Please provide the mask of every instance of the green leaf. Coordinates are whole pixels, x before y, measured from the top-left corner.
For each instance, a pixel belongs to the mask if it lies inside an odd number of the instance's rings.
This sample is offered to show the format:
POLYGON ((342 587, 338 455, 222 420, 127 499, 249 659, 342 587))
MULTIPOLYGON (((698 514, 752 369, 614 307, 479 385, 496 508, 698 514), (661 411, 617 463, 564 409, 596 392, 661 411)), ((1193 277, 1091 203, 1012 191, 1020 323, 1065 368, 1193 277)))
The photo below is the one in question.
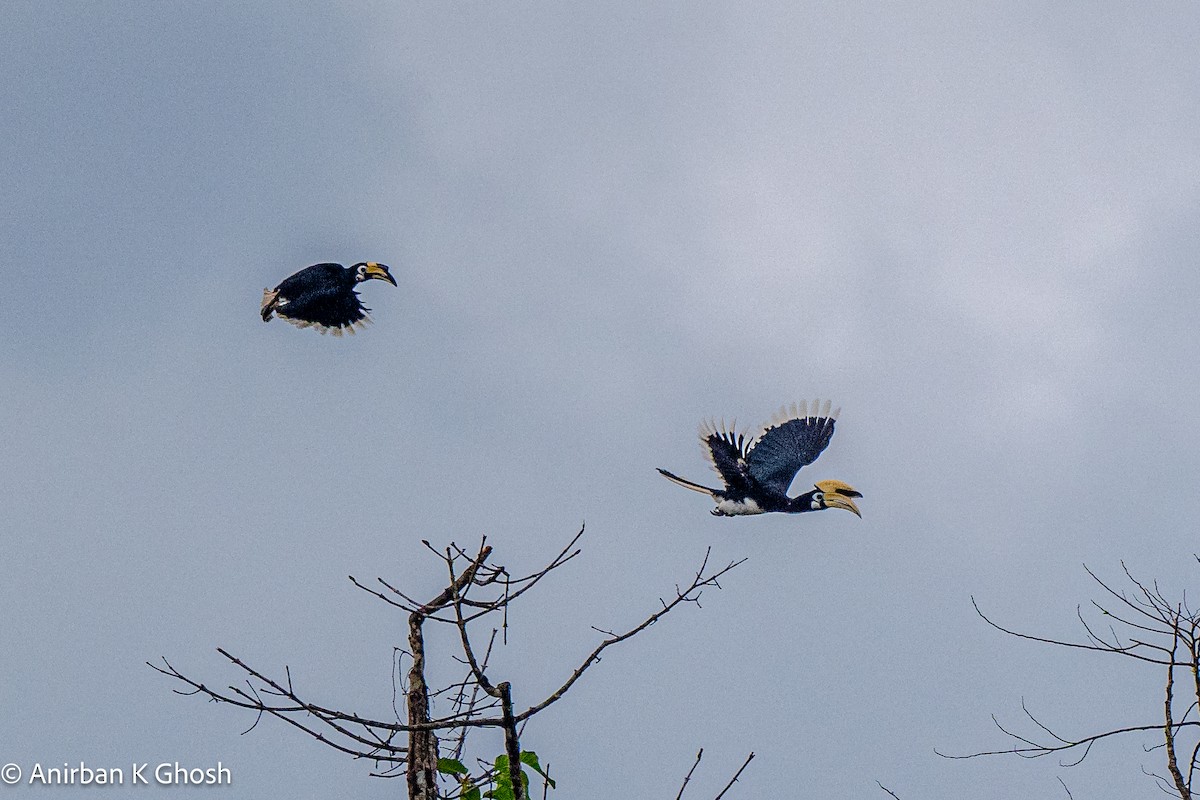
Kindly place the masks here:
POLYGON ((490 796, 498 800, 516 800, 516 796, 509 772, 509 761, 506 754, 500 754, 494 762, 496 788, 484 796, 490 796))
POLYGON ((536 752, 532 751, 522 751, 520 754, 520 761, 530 767, 539 774, 552 789, 556 787, 555 781, 549 777, 540 765, 536 752))
POLYGON ((460 800, 481 800, 481 794, 480 789, 476 786, 472 786, 469 790, 461 794, 460 800))
POLYGON ((528 788, 528 779, 523 770, 519 772, 521 783, 519 796, 513 784, 509 771, 509 760, 507 754, 500 754, 494 762, 496 788, 489 794, 496 800, 524 800, 528 800, 529 795, 528 788))
POLYGON ((465 775, 470 772, 461 762, 455 759, 445 758, 439 758, 437 762, 437 769, 439 773, 450 775, 465 775))

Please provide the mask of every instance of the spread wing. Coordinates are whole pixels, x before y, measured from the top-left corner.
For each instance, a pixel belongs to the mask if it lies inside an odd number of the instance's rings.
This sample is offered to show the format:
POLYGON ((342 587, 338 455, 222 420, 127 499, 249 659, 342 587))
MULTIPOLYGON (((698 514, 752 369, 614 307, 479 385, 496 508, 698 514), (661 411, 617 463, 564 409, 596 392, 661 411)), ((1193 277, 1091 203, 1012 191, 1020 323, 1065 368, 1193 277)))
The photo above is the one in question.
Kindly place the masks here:
POLYGON ((830 402, 813 401, 811 408, 806 410, 806 403, 794 404, 777 413, 746 452, 745 459, 749 476, 768 490, 785 494, 796 474, 801 468, 815 461, 827 446, 833 434, 837 410, 830 414, 830 402))
POLYGON ((735 492, 748 492, 750 488, 750 481, 748 477, 745 442, 745 436, 737 434, 732 430, 725 430, 723 423, 719 430, 714 422, 707 422, 700 427, 700 437, 706 455, 715 470, 729 489, 735 492))

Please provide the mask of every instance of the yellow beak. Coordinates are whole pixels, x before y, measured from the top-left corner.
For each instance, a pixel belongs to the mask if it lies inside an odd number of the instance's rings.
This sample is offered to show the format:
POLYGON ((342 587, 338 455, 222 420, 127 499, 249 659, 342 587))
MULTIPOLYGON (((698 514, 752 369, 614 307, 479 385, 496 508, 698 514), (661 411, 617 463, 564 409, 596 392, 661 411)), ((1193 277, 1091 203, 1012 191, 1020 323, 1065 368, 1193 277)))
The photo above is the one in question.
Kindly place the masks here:
POLYGON ((834 494, 836 495, 825 495, 825 502, 827 507, 844 509, 850 511, 860 518, 862 515, 853 500, 834 494))
POLYGON ((387 266, 376 262, 366 262, 366 274, 369 279, 377 279, 386 281, 390 283, 394 286, 397 286, 397 282, 391 274, 387 266))
POLYGON ((823 493, 826 506, 830 508, 839 508, 852 512, 861 519, 862 515, 852 498, 863 496, 849 484, 836 480, 827 480, 816 483, 815 487, 823 493))

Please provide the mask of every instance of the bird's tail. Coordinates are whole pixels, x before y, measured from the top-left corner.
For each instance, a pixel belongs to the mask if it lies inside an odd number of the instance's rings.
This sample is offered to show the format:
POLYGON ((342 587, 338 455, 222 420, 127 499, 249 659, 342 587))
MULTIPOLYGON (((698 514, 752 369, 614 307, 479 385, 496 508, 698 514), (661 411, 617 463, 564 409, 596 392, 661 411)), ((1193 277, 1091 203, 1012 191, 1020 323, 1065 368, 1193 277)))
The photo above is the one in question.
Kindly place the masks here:
POLYGON ((260 310, 264 321, 270 321, 275 310, 278 296, 278 290, 274 291, 264 288, 263 298, 260 310))
POLYGON ((699 484, 689 481, 658 467, 657 471, 669 480, 685 488, 712 496, 714 496, 717 490, 705 487, 699 484))

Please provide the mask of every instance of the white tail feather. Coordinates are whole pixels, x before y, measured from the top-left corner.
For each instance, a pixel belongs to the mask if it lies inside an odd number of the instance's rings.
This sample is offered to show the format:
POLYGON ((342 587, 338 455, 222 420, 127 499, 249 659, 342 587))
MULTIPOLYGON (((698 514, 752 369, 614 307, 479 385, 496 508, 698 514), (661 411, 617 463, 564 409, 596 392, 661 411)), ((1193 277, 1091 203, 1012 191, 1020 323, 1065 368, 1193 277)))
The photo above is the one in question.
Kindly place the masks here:
POLYGON ((711 497, 714 495, 715 490, 687 480, 659 468, 659 473, 674 483, 690 490, 705 494, 711 497))

